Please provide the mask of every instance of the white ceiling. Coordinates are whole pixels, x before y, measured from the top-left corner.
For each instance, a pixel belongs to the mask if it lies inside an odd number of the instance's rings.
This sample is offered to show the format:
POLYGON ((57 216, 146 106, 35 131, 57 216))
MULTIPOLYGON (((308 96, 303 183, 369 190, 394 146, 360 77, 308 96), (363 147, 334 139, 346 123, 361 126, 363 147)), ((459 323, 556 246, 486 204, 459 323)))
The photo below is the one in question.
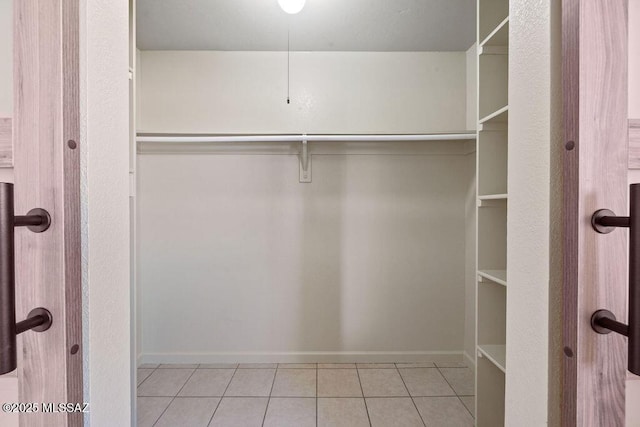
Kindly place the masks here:
POLYGON ((280 9, 276 0, 137 0, 137 44, 141 50, 196 50, 263 51, 286 50, 288 20, 291 27, 291 49, 303 51, 464 51, 472 45, 476 36, 475 0, 308 0, 304 9, 298 15, 288 15, 280 9))

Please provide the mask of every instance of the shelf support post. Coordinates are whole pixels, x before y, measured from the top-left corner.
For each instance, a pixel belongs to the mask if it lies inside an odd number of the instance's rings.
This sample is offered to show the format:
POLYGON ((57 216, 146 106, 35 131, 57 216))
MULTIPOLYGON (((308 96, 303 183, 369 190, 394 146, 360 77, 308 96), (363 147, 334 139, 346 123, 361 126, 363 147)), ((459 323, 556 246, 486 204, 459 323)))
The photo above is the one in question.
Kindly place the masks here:
POLYGON ((311 166, 311 155, 309 154, 308 143, 306 134, 304 134, 301 143, 301 150, 299 156, 300 171, 299 182, 302 183, 312 183, 311 166))

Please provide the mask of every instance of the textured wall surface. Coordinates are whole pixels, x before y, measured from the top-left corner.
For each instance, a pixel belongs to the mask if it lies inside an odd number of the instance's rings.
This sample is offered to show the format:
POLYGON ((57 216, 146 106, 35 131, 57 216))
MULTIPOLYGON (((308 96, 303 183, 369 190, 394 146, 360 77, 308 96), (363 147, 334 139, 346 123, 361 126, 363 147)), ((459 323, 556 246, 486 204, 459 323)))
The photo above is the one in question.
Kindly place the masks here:
POLYGON ((552 14, 558 14, 560 9, 551 5, 557 3, 547 0, 530 1, 522 0, 510 0, 509 126, 509 170, 508 260, 509 288, 507 296, 506 425, 531 426, 547 425, 548 416, 549 320, 550 264, 551 244, 550 240, 551 184, 555 178, 551 176, 551 145, 558 142, 556 125, 552 118, 552 104, 559 93, 550 91, 552 83, 560 73, 559 64, 551 58, 551 46, 561 42, 557 33, 552 30, 552 14))
POLYGON ((112 425, 125 426, 131 423, 130 348, 129 218, 129 150, 128 9, 128 3, 103 0, 87 1, 85 11, 86 25, 83 29, 83 48, 82 73, 84 89, 82 96, 84 132, 81 146, 85 151, 83 178, 83 203, 86 207, 85 218, 83 255, 86 259, 85 284, 85 336, 89 354, 85 364, 85 372, 91 409, 87 421, 94 426, 112 425))

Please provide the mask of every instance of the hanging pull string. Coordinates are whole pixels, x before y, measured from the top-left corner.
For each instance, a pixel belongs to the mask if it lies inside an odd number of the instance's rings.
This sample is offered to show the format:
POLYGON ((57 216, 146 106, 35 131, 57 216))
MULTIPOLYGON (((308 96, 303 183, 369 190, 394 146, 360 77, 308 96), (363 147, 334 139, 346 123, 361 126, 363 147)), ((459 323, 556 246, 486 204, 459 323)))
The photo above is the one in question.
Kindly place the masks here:
POLYGON ((288 17, 287 18, 287 104, 290 104, 290 21, 288 17))

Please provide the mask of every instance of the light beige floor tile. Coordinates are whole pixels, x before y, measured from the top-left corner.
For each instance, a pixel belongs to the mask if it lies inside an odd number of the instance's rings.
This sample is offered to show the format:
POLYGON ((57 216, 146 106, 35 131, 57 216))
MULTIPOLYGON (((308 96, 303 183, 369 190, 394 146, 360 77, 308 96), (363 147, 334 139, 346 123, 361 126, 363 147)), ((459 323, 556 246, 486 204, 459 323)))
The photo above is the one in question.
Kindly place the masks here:
POLYGON ((209 423, 220 400, 219 398, 187 398, 177 397, 171 403, 167 409, 157 422, 154 427, 173 427, 178 426, 201 427, 206 427, 209 423))
POLYGON ((409 396, 407 390, 397 369, 359 369, 359 375, 362 388, 365 397, 386 397, 409 396))
POLYGON ((358 363, 357 366, 358 369, 395 369, 396 367, 394 363, 358 363))
POLYGON ((366 403, 372 427, 423 427, 424 425, 416 408, 411 398, 367 398, 366 403))
POLYGON ((271 396, 286 397, 316 397, 316 369, 279 369, 276 374, 271 396))
POLYGON ((445 378, 449 383, 458 396, 471 396, 475 394, 474 378, 473 371, 468 368, 440 368, 440 371, 445 378))
POLYGON ((362 392, 358 376, 357 369, 320 369, 317 371, 318 381, 318 397, 362 397, 362 392))
POLYGON ((139 397, 137 400, 137 427, 152 427, 172 401, 173 397, 139 397))
POLYGON ((269 396, 271 391, 276 370, 274 369, 238 369, 232 379, 226 392, 225 396, 250 396, 254 397, 265 396, 269 396))
POLYGON ((278 364, 278 369, 315 369, 318 365, 314 363, 291 363, 289 364, 278 364))
POLYGON ((277 398, 272 397, 269 402, 264 424, 265 427, 316 427, 316 399, 312 398, 277 398))
POLYGON ((455 393, 448 384, 444 378, 436 368, 409 368, 399 370, 404 381, 409 391, 412 396, 455 396, 455 393))
POLYGON ((194 369, 156 369, 138 388, 138 396, 175 396, 180 390, 194 371, 194 369))
POLYGON ((239 364, 238 368, 241 369, 273 369, 277 368, 278 363, 246 363, 244 364, 239 364))
POLYGON ((397 368, 432 368, 436 366, 433 362, 419 362, 415 363, 396 363, 397 368))
POLYGON ((211 364, 200 364, 199 367, 201 369, 234 369, 238 367, 238 364, 226 363, 215 363, 211 364))
POLYGON ((420 397, 414 399, 417 408, 426 424, 431 427, 472 427, 475 422, 460 400, 456 397, 420 397))
POLYGON ((161 369, 194 369, 198 368, 199 364, 160 364, 159 367, 161 369))
POLYGON ((318 419, 317 426, 320 427, 369 427, 369 421, 364 400, 363 398, 319 398, 317 414, 318 419))
POLYGON ((318 369, 355 369, 356 365, 352 363, 318 363, 318 369))
POLYGON ((208 397, 223 396, 226 389, 229 384, 236 369, 197 369, 187 382, 180 392, 179 396, 193 396, 208 397))
POLYGON ((469 411, 474 418, 475 416, 475 396, 462 396, 464 397, 460 397, 460 399, 469 411))
POLYGON ((258 427, 262 426, 266 409, 267 408, 268 398, 232 398, 224 397, 220 403, 216 411, 210 424, 210 427, 258 427))
POLYGON ((469 366, 464 362, 446 361, 444 362, 436 362, 436 366, 440 368, 466 368, 469 366))
POLYGON ((159 365, 160 364, 156 364, 146 363, 147 364, 142 364, 137 368, 150 369, 154 369, 158 367, 159 365))
POLYGON ((147 378, 153 373, 154 369, 141 368, 137 368, 137 384, 138 386, 147 378))

